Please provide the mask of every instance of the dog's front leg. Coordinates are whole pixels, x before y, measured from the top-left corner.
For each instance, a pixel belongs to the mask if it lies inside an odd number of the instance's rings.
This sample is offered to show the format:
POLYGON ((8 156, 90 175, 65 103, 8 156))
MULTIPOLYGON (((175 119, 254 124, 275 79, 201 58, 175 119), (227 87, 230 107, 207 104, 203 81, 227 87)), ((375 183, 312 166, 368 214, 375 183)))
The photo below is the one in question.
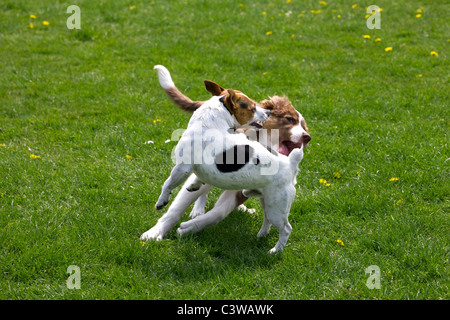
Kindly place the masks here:
POLYGON ((189 176, 193 168, 193 164, 186 164, 177 164, 173 169, 168 179, 164 183, 161 194, 159 197, 155 207, 157 210, 161 209, 168 204, 168 201, 173 189, 175 188, 185 181, 189 176))
POLYGON ((208 226, 214 225, 226 218, 236 207, 245 202, 247 198, 243 196, 241 191, 227 190, 222 193, 213 209, 212 209, 206 213, 188 221, 181 223, 181 224, 177 231, 180 235, 184 235, 189 233, 198 232, 208 226))
POLYGON ((163 239, 166 235, 178 222, 183 214, 196 199, 200 196, 202 196, 210 190, 211 186, 209 185, 204 185, 198 190, 194 192, 190 192, 186 190, 186 186, 187 186, 195 179, 195 175, 191 175, 185 183, 183 187, 182 187, 167 211, 158 221, 155 226, 150 229, 141 235, 140 240, 159 240, 163 239))

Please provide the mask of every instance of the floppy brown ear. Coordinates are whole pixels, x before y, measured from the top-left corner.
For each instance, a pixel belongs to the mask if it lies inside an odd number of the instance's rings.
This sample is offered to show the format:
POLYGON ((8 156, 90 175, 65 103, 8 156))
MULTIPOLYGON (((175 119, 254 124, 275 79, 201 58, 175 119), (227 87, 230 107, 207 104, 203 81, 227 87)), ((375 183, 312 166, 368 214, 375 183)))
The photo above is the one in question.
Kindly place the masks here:
POLYGON ((267 110, 273 110, 274 106, 275 108, 275 103, 271 100, 264 100, 260 102, 261 107, 267 110))
POLYGON ((225 105, 225 107, 228 109, 231 114, 234 114, 234 110, 236 103, 236 98, 237 98, 235 93, 234 90, 229 89, 227 90, 226 91, 226 95, 219 100, 225 105))
POLYGON ((224 94, 222 93, 226 90, 225 89, 216 83, 212 81, 206 80, 204 80, 205 86, 207 91, 211 92, 213 96, 219 96, 224 94))

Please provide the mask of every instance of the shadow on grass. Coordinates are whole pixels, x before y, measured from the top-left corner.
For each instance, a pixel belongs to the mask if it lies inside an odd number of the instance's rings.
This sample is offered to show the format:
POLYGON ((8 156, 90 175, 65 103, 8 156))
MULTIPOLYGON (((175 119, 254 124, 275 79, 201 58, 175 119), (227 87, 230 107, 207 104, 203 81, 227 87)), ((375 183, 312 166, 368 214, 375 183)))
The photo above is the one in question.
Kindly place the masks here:
POLYGON ((217 225, 207 228, 199 233, 180 238, 173 229, 163 241, 149 243, 146 257, 141 261, 143 269, 147 269, 152 274, 161 278, 177 279, 178 281, 203 280, 219 277, 228 273, 238 273, 245 269, 269 269, 281 259, 283 254, 271 255, 267 252, 275 245, 279 235, 273 228, 267 238, 257 238, 258 229, 255 224, 262 221, 262 216, 252 217, 245 213, 235 211, 226 219, 217 225))

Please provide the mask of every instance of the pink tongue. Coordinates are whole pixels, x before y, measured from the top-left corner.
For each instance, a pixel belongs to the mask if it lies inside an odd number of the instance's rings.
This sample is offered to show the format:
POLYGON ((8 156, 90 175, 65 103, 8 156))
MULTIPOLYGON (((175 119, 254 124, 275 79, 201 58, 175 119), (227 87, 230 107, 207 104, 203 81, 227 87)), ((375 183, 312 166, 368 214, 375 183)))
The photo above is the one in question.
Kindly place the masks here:
POLYGON ((289 154, 289 149, 282 143, 279 147, 279 153, 284 154, 282 155, 288 156, 289 154))

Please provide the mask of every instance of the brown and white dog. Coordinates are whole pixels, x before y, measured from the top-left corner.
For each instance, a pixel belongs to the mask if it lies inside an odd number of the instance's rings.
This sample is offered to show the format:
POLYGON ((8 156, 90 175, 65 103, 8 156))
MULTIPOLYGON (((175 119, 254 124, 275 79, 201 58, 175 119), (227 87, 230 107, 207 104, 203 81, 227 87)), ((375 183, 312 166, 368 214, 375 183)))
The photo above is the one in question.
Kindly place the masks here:
MULTIPOLYGON (((156 225, 141 236, 142 240, 161 240, 178 221, 191 204, 196 202, 190 215, 192 219, 181 224, 177 232, 182 235, 192 232, 197 232, 208 226, 213 225, 222 220, 237 207, 244 203, 252 193, 247 191, 247 193, 237 190, 225 190, 220 197, 212 210, 204 214, 207 193, 212 186, 207 184, 200 185, 199 190, 189 191, 196 178, 193 174, 185 183, 168 210, 158 221, 156 225)), ((288 156, 294 148, 306 146, 311 139, 304 119, 287 98, 275 96, 267 100, 261 101, 260 106, 265 109, 271 111, 268 119, 262 123, 261 129, 265 129, 270 139, 262 141, 266 146, 284 155, 288 156), (274 132, 278 136, 276 140, 270 138, 274 132)), ((172 101, 183 110, 194 113, 205 101, 193 101, 184 95, 177 89, 169 76, 165 79, 160 77, 160 83, 172 101)), ((215 96, 223 96, 227 90, 210 81, 205 81, 206 88, 215 96)), ((263 225, 257 236, 263 236, 268 234, 271 224, 265 217, 263 225)), ((252 136, 251 131, 256 129, 247 129, 247 135, 252 136)))

